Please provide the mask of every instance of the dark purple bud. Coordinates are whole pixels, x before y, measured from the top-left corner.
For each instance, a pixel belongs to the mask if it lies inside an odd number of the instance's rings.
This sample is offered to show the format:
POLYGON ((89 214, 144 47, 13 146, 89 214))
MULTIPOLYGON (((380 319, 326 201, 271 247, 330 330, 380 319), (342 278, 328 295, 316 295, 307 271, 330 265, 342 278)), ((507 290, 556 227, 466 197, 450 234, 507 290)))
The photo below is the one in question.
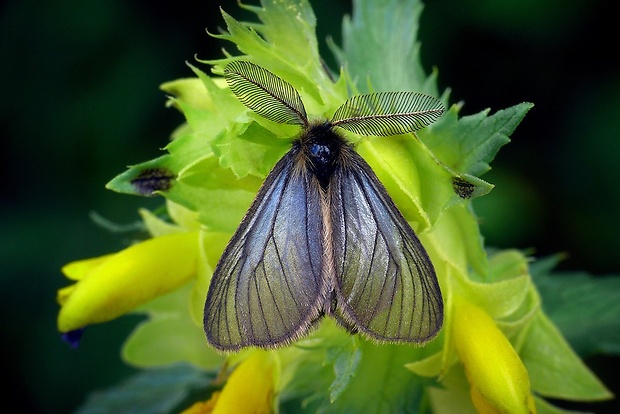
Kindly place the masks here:
POLYGON ((82 328, 75 330, 64 333, 61 334, 61 336, 62 340, 66 342, 73 348, 77 348, 85 328, 82 328))

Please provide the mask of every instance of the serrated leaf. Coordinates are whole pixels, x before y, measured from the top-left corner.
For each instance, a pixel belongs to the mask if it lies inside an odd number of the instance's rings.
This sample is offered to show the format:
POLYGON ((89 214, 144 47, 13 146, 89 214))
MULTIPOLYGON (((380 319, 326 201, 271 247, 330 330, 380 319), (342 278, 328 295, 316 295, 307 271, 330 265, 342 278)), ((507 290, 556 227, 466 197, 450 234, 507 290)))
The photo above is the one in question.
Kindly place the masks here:
POLYGON ((255 28, 270 44, 275 53, 281 56, 286 56, 286 60, 292 61, 302 66, 308 63, 308 56, 318 62, 319 58, 318 49, 318 44, 315 32, 316 24, 316 18, 309 1, 305 0, 290 1, 268 0, 261 1, 263 8, 243 6, 256 13, 263 24, 255 28), (286 34, 286 42, 280 42, 282 34, 286 34))
POLYGON ((480 176, 490 169, 489 164, 502 146, 509 142, 509 137, 533 105, 529 103, 522 103, 506 109, 498 111, 492 115, 486 110, 474 115, 466 116, 458 119, 458 107, 454 106, 439 120, 432 127, 432 133, 420 134, 420 138, 438 158, 452 170, 458 173, 466 173, 475 176, 480 176))
POLYGON ((422 2, 416 1, 383 0, 373 1, 356 0, 354 4, 353 18, 345 17, 343 21, 343 49, 340 56, 360 91, 364 92, 405 90, 425 93, 434 96, 438 95, 435 76, 427 77, 420 63, 420 49, 417 39, 419 18, 423 8, 422 2), (367 81, 372 85, 372 91, 368 87, 367 81))
POLYGON ((179 365, 160 369, 146 370, 114 387, 93 393, 82 406, 77 409, 76 414, 98 414, 121 413, 144 414, 169 414, 194 390, 207 387, 211 379, 210 375, 201 370, 185 365, 179 365))
MULTIPOLYGON (((261 7, 242 6, 256 14, 263 24, 243 24, 226 13, 222 12, 227 28, 227 33, 212 36, 232 42, 254 63, 275 73, 305 95, 304 100, 307 109, 312 109, 317 104, 333 101, 334 95, 346 96, 346 88, 343 82, 336 88, 322 65, 318 50, 318 45, 315 32, 316 22, 313 11, 308 1, 286 1, 264 0, 261 7), (306 98, 311 98, 313 102, 306 98)), ((229 60, 209 60, 206 63, 221 64, 229 60)))
POLYGON ((249 124, 244 124, 242 130, 236 130, 236 125, 232 130, 215 138, 212 144, 215 156, 219 159, 220 166, 226 169, 230 168, 237 177, 243 178, 249 175, 257 177, 265 177, 273 165, 281 158, 291 145, 289 141, 276 139, 271 132, 254 121, 249 124), (235 135, 234 140, 230 138, 231 133, 235 135))

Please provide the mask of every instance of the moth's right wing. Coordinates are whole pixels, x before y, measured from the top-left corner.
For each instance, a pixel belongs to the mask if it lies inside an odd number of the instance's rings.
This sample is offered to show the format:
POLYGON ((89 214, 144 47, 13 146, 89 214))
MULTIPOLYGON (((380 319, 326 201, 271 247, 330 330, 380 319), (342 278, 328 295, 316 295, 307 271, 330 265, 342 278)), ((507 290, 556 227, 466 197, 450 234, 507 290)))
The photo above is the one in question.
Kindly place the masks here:
POLYGON ((322 309, 326 287, 322 277, 323 257, 320 189, 315 179, 302 168, 296 168, 296 150, 292 149, 276 165, 268 176, 243 220, 222 255, 213 275, 205 304, 204 327, 208 342, 219 350, 231 351, 250 346, 271 348, 287 344, 305 334, 322 309))
POLYGON ((357 153, 349 148, 345 164, 335 170, 330 186, 333 251, 334 251, 336 285, 335 289, 336 307, 334 315, 345 327, 359 331, 380 342, 407 343, 424 343, 435 337, 441 328, 443 320, 443 304, 441 292, 433 265, 425 249, 370 167, 357 153))

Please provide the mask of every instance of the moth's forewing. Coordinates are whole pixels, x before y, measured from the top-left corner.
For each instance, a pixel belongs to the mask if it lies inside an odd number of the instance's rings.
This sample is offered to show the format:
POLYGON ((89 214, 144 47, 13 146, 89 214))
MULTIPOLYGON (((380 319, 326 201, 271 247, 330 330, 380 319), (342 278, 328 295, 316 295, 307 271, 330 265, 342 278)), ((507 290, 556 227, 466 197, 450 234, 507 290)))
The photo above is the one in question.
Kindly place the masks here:
POLYGON ((334 316, 372 338, 380 341, 425 343, 437 335, 442 325, 443 317, 443 303, 434 268, 424 248, 370 167, 357 153, 347 147, 331 179, 328 196, 330 200, 331 208, 333 254, 335 258, 336 296, 337 307, 334 316))
POLYGON ((219 350, 230 351, 249 346, 274 347, 285 345, 307 332, 312 321, 318 318, 326 293, 327 288, 321 275, 323 264, 322 227, 320 191, 314 177, 300 163, 299 149, 295 146, 276 165, 270 173, 220 259, 212 278, 205 305, 204 328, 209 343, 219 350))

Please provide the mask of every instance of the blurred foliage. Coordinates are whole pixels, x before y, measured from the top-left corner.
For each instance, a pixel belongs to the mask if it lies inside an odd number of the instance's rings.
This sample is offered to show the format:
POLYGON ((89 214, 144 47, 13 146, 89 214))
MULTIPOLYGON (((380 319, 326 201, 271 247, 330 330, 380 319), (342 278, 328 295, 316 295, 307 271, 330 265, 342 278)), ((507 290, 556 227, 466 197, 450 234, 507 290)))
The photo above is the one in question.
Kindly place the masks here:
MULTIPOLYGON (((96 226, 88 216, 92 210, 120 225, 137 216, 137 206, 155 207, 162 201, 119 195, 104 189, 104 184, 126 166, 156 156, 182 118, 176 111, 164 108, 165 97, 158 84, 192 74, 184 62, 219 55, 222 46, 203 31, 216 32, 221 22, 218 6, 236 11, 235 17, 244 19, 234 1, 182 1, 92 0, 10 0, 0 5, 0 71, 4 95, 0 117, 0 132, 4 146, 0 161, 0 173, 7 184, 1 193, 0 214, 2 274, 0 304, 4 350, 0 360, 10 384, 2 388, 7 406, 19 406, 23 412, 55 413, 72 411, 91 390, 112 385, 132 371, 119 360, 120 344, 136 321, 134 316, 89 329, 77 351, 60 342, 55 325, 55 290, 64 284, 58 269, 69 261, 120 249, 119 239, 127 242, 140 233, 114 234, 96 226)), ((615 113, 620 104, 620 66, 616 55, 598 46, 602 40, 616 38, 610 1, 510 0, 436 0, 427 2, 421 20, 422 60, 427 69, 438 66, 440 88, 452 87, 452 100, 465 100, 463 115, 476 113, 489 106, 494 111, 526 100, 536 104, 493 164, 493 170, 482 178, 497 184, 493 192, 475 203, 488 245, 531 249, 538 256, 567 252, 561 268, 598 274, 618 272, 620 243, 616 211, 620 201, 620 140, 615 136, 620 130, 620 120, 615 113)), ((350 1, 312 1, 318 20, 319 40, 331 34, 339 44, 341 16, 350 9, 350 1)), ((617 359, 598 357, 588 361, 603 381, 618 394, 617 359)), ((617 403, 611 402, 577 408, 613 413, 617 403)), ((324 43, 323 56, 330 56, 324 43)))

